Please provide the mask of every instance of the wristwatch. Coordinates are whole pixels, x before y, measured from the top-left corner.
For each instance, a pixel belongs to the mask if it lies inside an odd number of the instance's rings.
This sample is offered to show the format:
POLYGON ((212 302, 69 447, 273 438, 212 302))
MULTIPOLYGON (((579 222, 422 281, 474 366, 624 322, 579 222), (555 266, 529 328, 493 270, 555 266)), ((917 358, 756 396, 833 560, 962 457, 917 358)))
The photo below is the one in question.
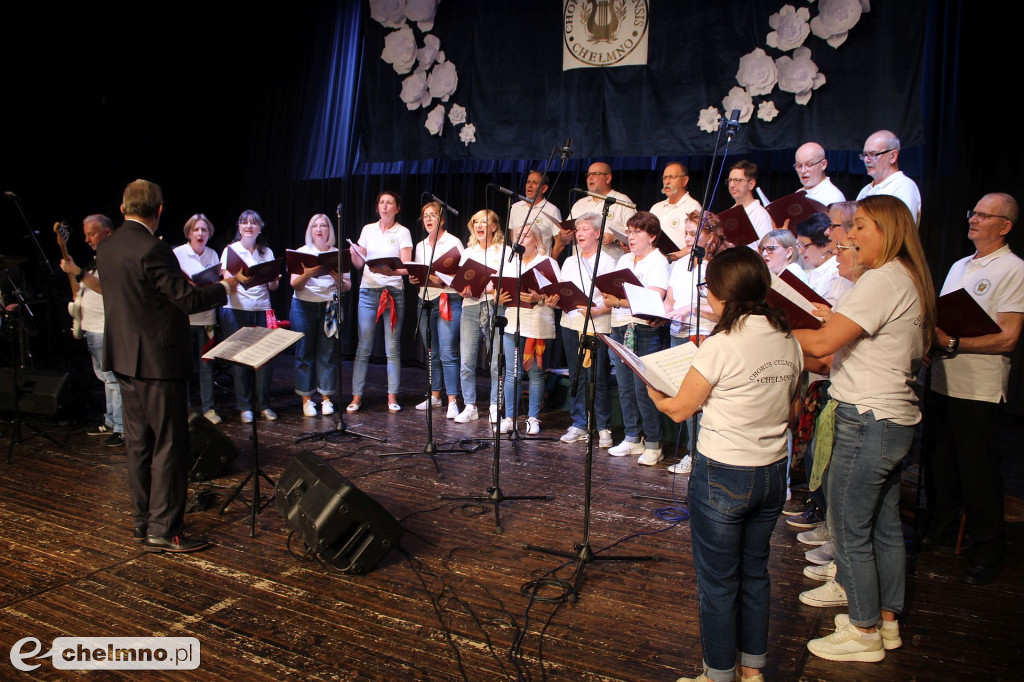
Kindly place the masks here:
POLYGON ((951 336, 948 341, 945 347, 946 354, 951 356, 955 354, 959 346, 960 340, 958 337, 953 337, 951 336))

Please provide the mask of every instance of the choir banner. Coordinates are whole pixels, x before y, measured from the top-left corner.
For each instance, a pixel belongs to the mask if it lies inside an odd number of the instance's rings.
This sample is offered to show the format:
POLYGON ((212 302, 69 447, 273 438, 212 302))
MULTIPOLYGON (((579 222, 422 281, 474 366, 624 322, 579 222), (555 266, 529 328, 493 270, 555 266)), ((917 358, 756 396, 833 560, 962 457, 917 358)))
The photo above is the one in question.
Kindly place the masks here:
POLYGON ((927 3, 855 0, 733 0, 729 2, 685 2, 673 0, 517 0, 513 3, 482 0, 395 2, 373 0, 363 18, 357 127, 362 160, 374 162, 431 159, 545 159, 553 146, 571 136, 576 157, 700 155, 713 151, 720 115, 739 109, 742 123, 730 150, 734 155, 753 150, 794 149, 810 139, 836 150, 860 150, 866 135, 883 128, 895 131, 906 147, 922 144, 921 93, 927 3))
POLYGON ((647 0, 563 0, 563 70, 605 67, 646 65, 648 53, 648 26, 649 16, 647 0))

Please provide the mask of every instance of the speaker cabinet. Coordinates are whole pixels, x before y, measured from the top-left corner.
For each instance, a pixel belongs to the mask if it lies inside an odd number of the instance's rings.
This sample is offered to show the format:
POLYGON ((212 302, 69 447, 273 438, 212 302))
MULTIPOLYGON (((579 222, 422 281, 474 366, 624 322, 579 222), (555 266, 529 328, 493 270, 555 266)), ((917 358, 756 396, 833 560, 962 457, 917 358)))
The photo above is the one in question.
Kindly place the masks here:
POLYGON ((236 447, 227 435, 218 429, 201 415, 194 415, 189 422, 189 441, 192 460, 192 467, 188 478, 193 481, 206 481, 222 475, 237 456, 238 452, 236 447))
POLYGON ((403 530, 393 516, 378 503, 360 490, 315 454, 304 450, 289 465, 280 477, 276 486, 276 506, 283 519, 314 553, 345 574, 362 574, 370 571, 389 551, 397 546, 403 534, 403 530))
POLYGON ((0 412, 15 412, 15 395, 18 395, 18 407, 21 414, 52 416, 56 415, 60 406, 60 398, 68 379, 68 373, 43 370, 17 369, 17 387, 15 383, 15 371, 11 368, 0 368, 0 412))

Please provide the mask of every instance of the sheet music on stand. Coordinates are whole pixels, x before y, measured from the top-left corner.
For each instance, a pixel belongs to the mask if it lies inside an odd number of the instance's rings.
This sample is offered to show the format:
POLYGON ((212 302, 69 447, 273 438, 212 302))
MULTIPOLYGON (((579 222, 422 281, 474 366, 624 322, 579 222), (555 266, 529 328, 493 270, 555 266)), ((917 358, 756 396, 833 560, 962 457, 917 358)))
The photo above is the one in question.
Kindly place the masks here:
POLYGON ((203 358, 208 360, 219 359, 257 369, 266 364, 283 351, 303 338, 303 333, 284 329, 273 329, 261 327, 243 327, 204 354, 203 358))
POLYGON ((643 356, 638 355, 606 334, 598 334, 599 338, 609 346, 645 384, 668 396, 676 396, 699 348, 691 342, 643 356))

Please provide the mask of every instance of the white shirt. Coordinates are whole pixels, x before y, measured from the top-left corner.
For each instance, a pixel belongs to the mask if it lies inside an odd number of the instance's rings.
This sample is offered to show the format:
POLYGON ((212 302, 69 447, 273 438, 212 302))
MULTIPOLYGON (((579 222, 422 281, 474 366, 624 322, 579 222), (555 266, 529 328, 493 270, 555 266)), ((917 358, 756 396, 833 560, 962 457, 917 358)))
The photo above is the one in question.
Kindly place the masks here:
POLYGON ((736 323, 731 332, 712 335, 702 343, 694 358, 692 369, 700 373, 713 387, 703 407, 703 415, 697 442, 698 451, 714 461, 737 466, 766 466, 786 457, 790 402, 797 388, 803 365, 802 351, 796 339, 775 330, 764 316, 748 315, 736 323))
MULTIPOLYGON (((541 339, 555 339, 554 310, 539 302, 532 308, 507 307, 505 314, 507 319, 506 334, 511 334, 521 329, 521 336, 526 338, 541 339)), ((557 280, 560 276, 560 270, 557 262, 549 257, 538 253, 533 260, 523 264, 523 273, 536 266, 545 260, 549 262, 553 268, 557 280)), ((506 265, 506 272, 511 276, 519 271, 518 255, 512 263, 506 265)), ((514 296, 516 292, 509 292, 514 296)))
MULTIPOLYGON (((672 294, 674 305, 677 309, 686 305, 691 305, 691 313, 683 318, 683 322, 673 321, 670 327, 671 336, 686 338, 692 335, 697 322, 696 310, 701 300, 695 287, 706 273, 707 264, 703 263, 698 271, 696 263, 692 271, 688 270, 689 258, 683 258, 671 264, 668 286, 672 294)), ((700 318, 699 335, 708 336, 718 322, 709 319, 705 311, 701 311, 700 318)))
MULTIPOLYGON (((176 257, 183 272, 190 277, 202 271, 219 264, 220 260, 216 252, 208 246, 205 246, 202 254, 197 254, 189 243, 185 243, 174 248, 173 252, 176 257)), ((216 324, 216 310, 209 310, 198 313, 189 316, 189 323, 193 326, 210 326, 216 324)))
POLYGON ((831 204, 845 201, 845 195, 837 188, 836 188, 829 178, 825 177, 819 184, 809 189, 803 190, 808 198, 819 202, 827 207, 831 204))
MULTIPOLYGON (((294 289, 294 297, 300 300, 308 302, 326 302, 332 300, 334 294, 337 290, 336 280, 328 272, 322 275, 310 278, 302 289, 294 289)), ((319 256, 322 253, 337 253, 337 248, 329 247, 326 251, 322 252, 314 246, 305 245, 296 250, 301 253, 319 256)))
MULTIPOLYGON (((460 260, 463 252, 463 246, 459 238, 446 231, 437 240, 436 248, 432 247, 426 239, 423 240, 416 245, 413 256, 414 262, 426 264, 430 258, 431 252, 433 248, 435 260, 440 258, 453 248, 457 249, 460 255, 460 260)), ((425 300, 433 300, 439 298, 442 292, 453 296, 459 293, 450 287, 426 287, 425 300)), ((423 294, 421 285, 419 295, 423 294)))
MULTIPOLYGON (((82 284, 81 285, 81 326, 84 332, 104 334, 105 314, 103 296, 99 293, 82 284)), ((99 280, 99 272, 94 269, 89 272, 99 280)))
MULTIPOLYGON (((823 297, 826 295, 833 279, 839 277, 838 270, 838 260, 834 257, 829 257, 828 259, 815 268, 807 272, 806 282, 816 293, 823 297)), ((834 306, 837 301, 828 301, 834 306)))
MULTIPOLYGON (((389 257, 400 257, 402 248, 412 248, 413 244, 410 231, 397 222, 387 230, 382 232, 379 221, 363 227, 357 244, 366 249, 366 260, 389 257)), ((379 275, 371 272, 369 267, 364 266, 360 285, 360 289, 370 289, 388 287, 404 287, 403 279, 401 275, 389 276, 379 275)))
MULTIPOLYGON (((615 270, 630 269, 637 277, 644 287, 667 290, 669 266, 667 259, 658 249, 652 249, 644 258, 636 262, 634 253, 628 253, 622 256, 617 263, 615 270)), ((631 311, 627 299, 624 307, 612 309, 611 317, 611 327, 619 327, 630 323, 643 324, 650 324, 645 320, 631 316, 631 311)))
POLYGON ((653 205, 649 211, 659 218, 661 230, 671 237, 678 244, 685 244, 685 223, 687 215, 694 211, 700 212, 701 208, 700 204, 686 191, 683 196, 675 203, 670 203, 668 199, 663 200, 653 205))
MULTIPOLYGON (((940 295, 944 295, 960 288, 966 289, 994 321, 999 313, 1024 313, 1024 261, 1010 251, 1006 245, 985 257, 976 259, 972 256, 957 261, 950 269, 940 295)), ((956 398, 992 402, 1006 400, 1011 362, 1009 354, 956 353, 952 358, 938 356, 932 366, 932 389, 941 394, 956 398)))
MULTIPOLYGON (((507 259, 508 254, 503 244, 492 243, 485 251, 479 242, 465 249, 462 253, 461 266, 471 259, 493 269, 497 272, 500 268, 502 259, 507 259)), ((493 294, 485 292, 481 297, 463 297, 463 309, 469 306, 476 305, 484 301, 493 301, 493 294)), ((503 274, 508 275, 510 266, 507 262, 503 274)))
POLYGON ((529 215, 531 223, 539 225, 544 239, 546 253, 550 253, 555 235, 560 231, 560 224, 562 217, 559 209, 544 198, 531 208, 530 203, 520 200, 511 207, 508 227, 514 235, 518 235, 520 229, 529 215))
MULTIPOLYGON (((255 311, 265 311, 271 309, 271 304, 269 290, 267 284, 262 284, 246 289, 240 284, 234 293, 229 295, 226 307, 238 310, 255 311)), ((262 263, 274 260, 274 253, 268 246, 262 255, 258 251, 250 252, 238 241, 230 244, 224 249, 221 259, 222 266, 226 271, 228 250, 233 250, 249 267, 262 263)))
POLYGON ((915 425, 920 419, 917 396, 912 387, 915 381, 915 366, 923 354, 923 343, 920 325, 922 321, 918 295, 909 271, 896 259, 878 268, 866 271, 854 286, 839 302, 835 310, 859 325, 865 331, 862 335, 836 352, 832 366, 830 395, 839 401, 855 405, 861 415, 872 410, 876 420, 889 419, 900 425, 915 425))
MULTIPOLYGON (((574 255, 567 258, 562 265, 560 280, 564 282, 572 282, 585 294, 589 293, 593 278, 594 263, 598 253, 591 257, 586 259, 579 255, 574 255)), ((567 313, 563 312, 560 325, 582 333, 586 313, 574 310, 567 313)), ((592 316, 590 331, 595 331, 599 333, 611 333, 610 313, 592 316)), ((616 270, 616 263, 601 253, 597 275, 602 275, 616 270)), ((595 288, 593 301, 595 308, 603 304, 603 298, 595 288)))
POLYGON ((757 239, 750 245, 755 248, 760 241, 766 234, 774 229, 770 215, 760 202, 756 200, 744 207, 744 209, 754 228, 757 234, 757 239))
MULTIPOLYGON (((625 232, 627 220, 636 213, 636 209, 626 207, 621 204, 615 203, 610 206, 606 227, 613 227, 621 232, 625 232)), ((574 203, 570 211, 572 218, 578 218, 587 213, 594 213, 601 215, 604 209, 605 201, 588 196, 585 196, 574 203)), ((611 246, 602 246, 606 257, 616 261, 621 258, 624 252, 621 246, 615 244, 611 246)), ((631 199, 623 193, 612 190, 607 195, 633 204, 631 199)), ((600 228, 599 222, 594 228, 600 228)))
POLYGON ((858 201, 868 196, 879 195, 889 195, 897 197, 907 205, 916 223, 920 224, 921 196, 917 184, 901 171, 896 171, 877 184, 870 183, 861 190, 857 197, 858 201))

